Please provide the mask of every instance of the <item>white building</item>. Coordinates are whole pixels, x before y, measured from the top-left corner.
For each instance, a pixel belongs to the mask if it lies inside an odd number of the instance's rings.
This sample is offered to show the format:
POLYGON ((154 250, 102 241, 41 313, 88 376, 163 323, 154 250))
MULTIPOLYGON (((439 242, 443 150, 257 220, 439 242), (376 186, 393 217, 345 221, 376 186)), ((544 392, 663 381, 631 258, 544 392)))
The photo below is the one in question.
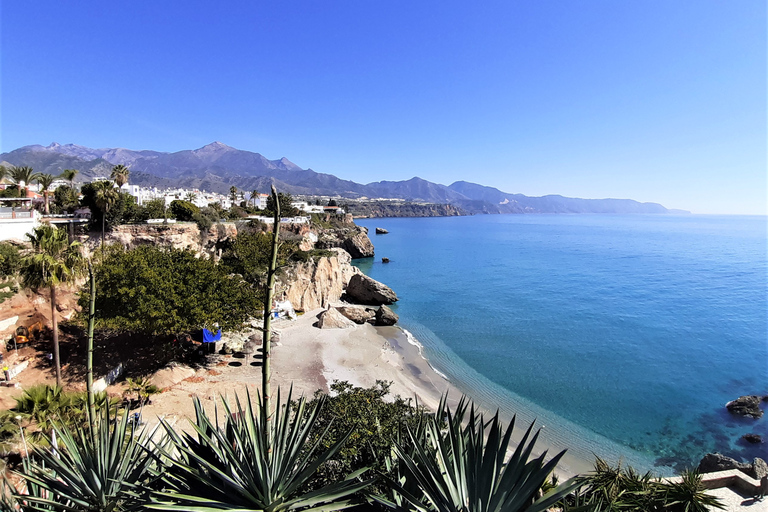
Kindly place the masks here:
POLYGON ((26 234, 31 234, 34 229, 40 225, 40 215, 36 210, 23 208, 11 207, 0 207, 0 241, 14 239, 26 240, 26 234))

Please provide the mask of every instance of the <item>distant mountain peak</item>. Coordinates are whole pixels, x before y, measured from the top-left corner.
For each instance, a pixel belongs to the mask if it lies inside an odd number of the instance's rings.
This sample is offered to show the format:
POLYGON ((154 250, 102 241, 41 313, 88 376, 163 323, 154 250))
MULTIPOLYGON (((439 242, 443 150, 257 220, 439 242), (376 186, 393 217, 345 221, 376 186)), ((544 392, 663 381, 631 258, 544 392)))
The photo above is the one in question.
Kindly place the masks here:
POLYGON ((196 152, 206 151, 229 150, 233 148, 219 141, 215 141, 202 147, 197 150, 193 150, 196 152))
POLYGON ((56 142, 52 142, 51 144, 45 147, 45 149, 52 150, 59 149, 61 146, 62 145, 56 142))
POLYGON ((283 169, 288 170, 302 170, 300 167, 289 160, 285 156, 276 161, 277 166, 283 169))

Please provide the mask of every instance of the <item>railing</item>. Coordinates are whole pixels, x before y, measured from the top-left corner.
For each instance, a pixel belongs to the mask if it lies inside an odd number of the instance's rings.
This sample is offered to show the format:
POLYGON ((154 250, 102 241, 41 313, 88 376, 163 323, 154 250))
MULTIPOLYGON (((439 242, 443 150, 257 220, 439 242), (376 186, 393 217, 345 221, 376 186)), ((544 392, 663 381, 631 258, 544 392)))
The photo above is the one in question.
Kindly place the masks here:
POLYGON ((33 218, 33 211, 0 211, 0 219, 29 219, 33 218))

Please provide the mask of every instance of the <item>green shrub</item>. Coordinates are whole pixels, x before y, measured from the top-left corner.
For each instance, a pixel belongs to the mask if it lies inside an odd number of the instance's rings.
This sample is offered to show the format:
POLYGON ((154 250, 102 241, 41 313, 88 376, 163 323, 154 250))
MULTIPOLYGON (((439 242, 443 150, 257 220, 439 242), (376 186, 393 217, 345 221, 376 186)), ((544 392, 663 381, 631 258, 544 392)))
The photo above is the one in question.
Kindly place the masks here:
POLYGON ((175 200, 171 202, 170 207, 171 214, 179 221, 192 221, 194 217, 200 210, 196 205, 188 201, 182 200, 175 200))
POLYGON ((220 218, 220 213, 216 209, 209 207, 203 207, 198 212, 193 215, 193 221, 195 222, 202 233, 207 231, 215 223, 219 222, 220 218))
POLYGON ((80 205, 79 196, 79 192, 73 188, 68 186, 59 186, 54 190, 53 199, 53 206, 61 211, 65 211, 71 213, 80 205))
POLYGON ((18 275, 21 267, 21 257, 19 248, 12 244, 5 242, 0 242, 0 281, 5 280, 6 278, 18 275))
POLYGON ((389 397, 391 383, 379 380, 370 388, 356 387, 345 381, 336 381, 330 386, 331 396, 317 390, 309 405, 313 406, 322 402, 326 403, 321 411, 313 431, 313 442, 319 442, 321 447, 329 447, 347 435, 351 431, 348 440, 330 462, 319 469, 315 485, 322 485, 340 478, 349 473, 366 467, 370 467, 380 472, 387 473, 386 460, 390 453, 394 440, 406 437, 406 428, 416 429, 418 424, 429 414, 423 407, 414 406, 410 399, 406 400, 397 395, 389 397))
MULTIPOLYGON (((256 290, 239 276, 231 275, 227 268, 208 259, 197 257, 192 251, 143 245, 130 250, 117 246, 110 246, 103 260, 94 268, 98 291, 96 322, 98 327, 124 331, 129 330, 154 334, 167 334, 185 332, 219 323, 224 330, 239 329, 247 318, 261 307, 256 290)), ((79 302, 84 312, 88 310, 89 293, 83 292, 79 302)))

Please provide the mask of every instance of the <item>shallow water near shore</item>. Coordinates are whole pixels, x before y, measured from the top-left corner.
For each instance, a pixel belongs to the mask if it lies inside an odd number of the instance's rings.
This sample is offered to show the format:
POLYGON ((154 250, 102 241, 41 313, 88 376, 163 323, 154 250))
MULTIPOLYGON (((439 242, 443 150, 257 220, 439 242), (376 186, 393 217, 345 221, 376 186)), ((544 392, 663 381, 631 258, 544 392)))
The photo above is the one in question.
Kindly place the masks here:
POLYGON ((552 445, 564 445, 588 458, 594 453, 615 459, 620 455, 637 467, 663 473, 695 464, 706 452, 717 451, 742 459, 765 455, 765 446, 743 444, 739 437, 749 431, 768 437, 768 417, 750 421, 729 416, 723 404, 743 394, 768 394, 768 328, 766 294, 766 217, 591 215, 503 215, 443 218, 359 219, 357 223, 369 228, 377 258, 355 261, 364 272, 392 287, 402 299, 393 307, 400 316, 400 324, 418 339, 432 365, 458 387, 487 405, 543 425, 552 445), (388 235, 374 235, 375 226, 389 229, 388 235))

